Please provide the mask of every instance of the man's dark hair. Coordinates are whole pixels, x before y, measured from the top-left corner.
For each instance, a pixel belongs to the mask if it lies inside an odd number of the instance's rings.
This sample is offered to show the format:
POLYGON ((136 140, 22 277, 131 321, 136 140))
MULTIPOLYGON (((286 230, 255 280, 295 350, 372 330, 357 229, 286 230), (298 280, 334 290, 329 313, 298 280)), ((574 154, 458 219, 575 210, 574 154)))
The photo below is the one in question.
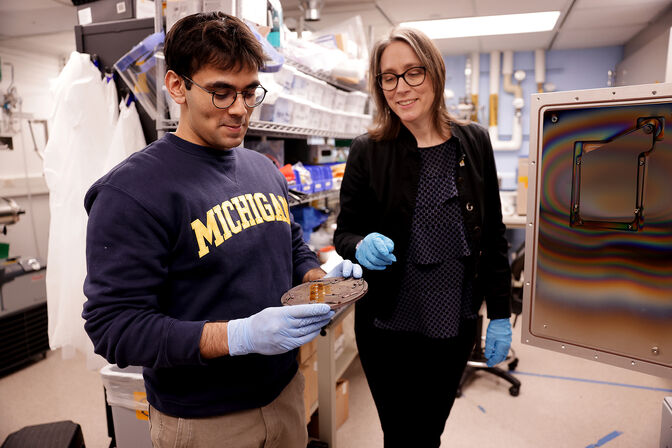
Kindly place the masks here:
MULTIPOLYGON (((166 36, 164 47, 164 52, 167 69, 172 70, 179 75, 190 77, 204 66, 212 66, 222 70, 238 70, 244 68, 254 68, 258 70, 264 65, 265 56, 261 45, 245 23, 238 18, 219 12, 210 12, 194 14, 183 18, 176 22, 166 36)), ((185 80, 186 85, 189 89, 191 83, 185 80)))

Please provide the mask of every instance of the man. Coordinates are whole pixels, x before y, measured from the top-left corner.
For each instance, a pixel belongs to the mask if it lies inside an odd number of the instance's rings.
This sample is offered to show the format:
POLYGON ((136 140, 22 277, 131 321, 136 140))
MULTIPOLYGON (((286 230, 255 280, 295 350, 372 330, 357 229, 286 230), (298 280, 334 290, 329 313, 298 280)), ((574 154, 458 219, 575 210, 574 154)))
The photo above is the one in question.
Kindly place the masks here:
MULTIPOLYGON (((288 210, 286 181, 272 163, 262 155, 240 148, 252 111, 266 96, 256 75, 264 60, 263 50, 244 22, 219 12, 191 15, 177 22, 166 37, 164 52, 167 66, 165 87, 180 107, 181 116, 178 128, 127 159, 94 184, 84 199, 89 218, 87 236, 87 276, 84 287, 88 300, 84 306, 85 329, 94 343, 95 351, 114 364, 143 366, 149 409, 153 446, 226 447, 306 447, 303 403, 303 378, 298 371, 295 348, 313 339, 334 313, 325 304, 279 307, 280 296, 294 284, 324 277, 315 256, 303 242, 301 231, 288 210)), ((346 260, 328 276, 361 276, 361 268, 346 260)))

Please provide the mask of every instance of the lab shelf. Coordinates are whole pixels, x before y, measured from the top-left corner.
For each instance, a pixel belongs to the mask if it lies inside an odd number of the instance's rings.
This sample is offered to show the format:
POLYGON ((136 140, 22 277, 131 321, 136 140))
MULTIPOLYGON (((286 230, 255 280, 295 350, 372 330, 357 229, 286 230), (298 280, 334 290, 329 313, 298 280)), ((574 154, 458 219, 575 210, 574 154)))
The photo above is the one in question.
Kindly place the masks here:
POLYGON ((511 215, 503 215, 503 223, 509 228, 525 228, 526 220, 527 216, 511 215))
POLYGON ((335 420, 336 383, 357 355, 356 345, 346 345, 340 356, 336 358, 334 355, 335 341, 333 328, 355 310, 353 303, 338 310, 336 314, 317 339, 318 383, 319 431, 319 441, 327 443, 331 447, 337 447, 336 434, 337 428, 335 420))
POLYGON ((335 376, 336 380, 340 379, 348 368, 354 359, 358 356, 358 352, 355 345, 346 345, 344 348, 342 353, 336 358, 335 367, 335 376))
POLYGON ((310 203, 310 202, 336 196, 340 193, 340 189, 332 189, 315 193, 307 194, 299 199, 294 198, 290 193, 289 207, 294 206, 310 203))
MULTIPOLYGON (((250 121, 247 133, 247 135, 288 138, 326 137, 328 138, 349 139, 355 138, 358 134, 354 134, 301 127, 293 125, 262 121, 250 121)), ((177 127, 177 121, 169 120, 165 120, 156 128, 161 131, 174 131, 177 127)))
POLYGON ((308 75, 326 82, 341 89, 348 91, 365 91, 365 87, 357 84, 351 84, 343 82, 332 76, 328 72, 320 70, 314 70, 284 55, 286 64, 295 68, 308 75))
POLYGON ((276 137, 302 138, 314 136, 321 137, 328 137, 342 139, 354 139, 358 134, 339 132, 301 127, 292 125, 261 121, 251 121, 247 133, 249 135, 260 135, 276 137))

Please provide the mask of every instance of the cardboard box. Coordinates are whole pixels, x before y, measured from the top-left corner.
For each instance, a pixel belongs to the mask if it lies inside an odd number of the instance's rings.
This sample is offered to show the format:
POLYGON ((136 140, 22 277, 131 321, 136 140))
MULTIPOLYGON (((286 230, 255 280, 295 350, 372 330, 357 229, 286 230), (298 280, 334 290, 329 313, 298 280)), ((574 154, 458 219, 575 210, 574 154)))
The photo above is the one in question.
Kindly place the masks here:
POLYGON ((516 208, 517 214, 521 216, 525 216, 527 211, 528 176, 528 158, 519 158, 518 165, 518 183, 516 203, 516 208))
POLYGON ((333 333, 334 345, 334 357, 337 358, 342 354, 345 348, 345 337, 344 332, 343 321, 336 326, 332 329, 333 333))
MULTIPOLYGON (((336 429, 340 428, 345 422, 349 415, 349 381, 346 379, 340 379, 336 385, 335 417, 336 429)), ((308 424, 308 429, 309 437, 319 438, 319 408, 318 411, 313 415, 308 424)))
POLYGON ((300 364, 299 368, 305 379, 304 397, 305 417, 306 425, 311 420, 311 410, 313 406, 317 401, 318 397, 318 387, 317 364, 317 354, 315 353, 304 363, 300 364))
POLYGON ((317 343, 315 339, 305 344, 300 347, 298 357, 297 359, 300 365, 306 363, 311 356, 316 353, 317 347, 317 343))
POLYGON ((128 19, 135 18, 135 0, 99 0, 94 2, 84 4, 77 6, 78 25, 82 25, 128 19))

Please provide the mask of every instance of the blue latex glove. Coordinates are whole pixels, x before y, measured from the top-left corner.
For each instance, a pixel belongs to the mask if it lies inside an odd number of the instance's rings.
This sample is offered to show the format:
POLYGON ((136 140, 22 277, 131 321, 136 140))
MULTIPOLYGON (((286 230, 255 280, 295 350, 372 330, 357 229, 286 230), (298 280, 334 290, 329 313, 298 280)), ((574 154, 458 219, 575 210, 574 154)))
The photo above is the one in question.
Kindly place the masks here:
POLYGON ((389 265, 396 261, 396 257, 392 252, 394 248, 394 243, 390 238, 378 233, 370 233, 361 241, 356 250, 356 260, 364 267, 371 270, 383 270, 389 265))
POLYGON ((320 329, 329 322, 334 313, 327 304, 305 304, 299 305, 267 308, 249 317, 229 321, 227 327, 229 350, 231 356, 242 355, 250 353, 257 353, 265 355, 272 355, 284 353, 309 342, 319 334, 320 329))
POLYGON ((490 321, 487 329, 486 336, 485 350, 484 355, 487 360, 487 366, 492 367, 506 359, 510 348, 512 337, 512 333, 510 321, 509 319, 496 319, 490 321))
POLYGON ((326 274, 324 278, 337 277, 343 277, 347 278, 349 277, 358 278, 362 278, 362 270, 361 266, 357 264, 353 264, 351 261, 346 259, 341 262, 336 266, 332 270, 326 274))

